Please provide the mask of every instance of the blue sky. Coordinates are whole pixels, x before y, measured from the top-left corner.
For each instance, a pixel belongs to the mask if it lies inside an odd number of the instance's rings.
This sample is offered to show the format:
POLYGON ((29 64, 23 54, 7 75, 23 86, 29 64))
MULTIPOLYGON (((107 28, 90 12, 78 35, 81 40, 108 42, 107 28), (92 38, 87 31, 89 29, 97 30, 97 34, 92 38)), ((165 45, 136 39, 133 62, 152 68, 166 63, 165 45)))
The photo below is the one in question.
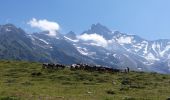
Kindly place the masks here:
POLYGON ((28 26, 27 22, 33 18, 40 19, 45 19, 59 23, 61 32, 66 33, 71 30, 77 32, 75 33, 80 33, 85 30, 89 28, 91 24, 98 23, 98 22, 104 25, 113 30, 118 30, 130 34, 135 34, 147 39, 153 40, 161 38, 162 39, 170 39, 170 0, 0 0, 0 24, 11 23, 23 28, 27 31, 38 31, 28 26))

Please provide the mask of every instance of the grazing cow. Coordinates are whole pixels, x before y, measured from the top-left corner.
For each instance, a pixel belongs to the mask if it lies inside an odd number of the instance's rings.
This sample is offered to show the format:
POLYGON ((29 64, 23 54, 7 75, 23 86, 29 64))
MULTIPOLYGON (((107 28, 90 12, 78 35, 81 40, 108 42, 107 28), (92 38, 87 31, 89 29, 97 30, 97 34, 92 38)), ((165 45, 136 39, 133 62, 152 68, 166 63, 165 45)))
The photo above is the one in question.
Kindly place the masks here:
POLYGON ((113 72, 121 72, 121 70, 119 69, 113 69, 113 72))
POLYGON ((71 70, 75 70, 75 69, 77 65, 78 64, 72 64, 70 67, 71 70))
POLYGON ((113 68, 107 68, 107 72, 112 73, 113 73, 113 68))
MULTIPOLYGON (((73 64, 70 66, 70 70, 80 70, 93 71, 106 72, 111 73, 115 73, 122 72, 129 73, 130 70, 128 66, 125 70, 124 68, 124 70, 112 68, 107 66, 95 65, 81 64, 73 64)), ((60 64, 53 64, 43 63, 42 65, 42 69, 63 69, 67 66, 60 64)))
POLYGON ((48 64, 47 70, 48 69, 53 69, 54 68, 54 64, 48 64))
POLYGON ((60 69, 64 69, 65 67, 65 65, 59 64, 58 65, 59 70, 60 69))
POLYGON ((42 68, 42 69, 46 69, 48 65, 48 63, 43 63, 42 68))
POLYGON ((170 97, 166 99, 166 100, 170 100, 170 97))
POLYGON ((65 65, 59 64, 54 64, 53 67, 53 69, 64 69, 65 67, 65 65))
POLYGON ((59 64, 51 64, 45 63, 42 65, 42 69, 64 69, 65 67, 65 65, 59 64))

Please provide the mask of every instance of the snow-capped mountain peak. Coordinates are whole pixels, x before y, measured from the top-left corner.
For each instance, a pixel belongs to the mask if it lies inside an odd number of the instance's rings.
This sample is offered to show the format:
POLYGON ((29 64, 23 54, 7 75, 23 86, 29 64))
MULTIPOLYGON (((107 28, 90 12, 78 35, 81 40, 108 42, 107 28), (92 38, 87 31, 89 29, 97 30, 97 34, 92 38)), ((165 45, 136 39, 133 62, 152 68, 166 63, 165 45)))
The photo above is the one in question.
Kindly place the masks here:
POLYGON ((106 27, 98 23, 99 24, 93 24, 89 30, 85 31, 81 34, 76 34, 72 31, 65 35, 58 32, 55 37, 49 36, 47 31, 36 33, 28 34, 24 32, 21 28, 18 28, 11 24, 5 25, 0 25, 0 55, 1 59, 8 59, 8 58, 29 60, 34 61, 48 62, 68 64, 78 63, 82 63, 95 64, 117 68, 124 68, 128 67, 132 70, 145 71, 154 71, 164 73, 170 73, 170 40, 159 40, 151 41, 147 40, 135 35, 131 35, 123 33, 116 31, 113 32, 106 27), (5 55, 3 55, 5 51, 5 55))
POLYGON ((94 34, 95 33, 102 36, 106 39, 111 39, 113 35, 112 31, 107 28, 107 27, 102 25, 99 23, 95 24, 92 24, 90 29, 86 31, 85 30, 82 34, 86 33, 87 34, 94 34))

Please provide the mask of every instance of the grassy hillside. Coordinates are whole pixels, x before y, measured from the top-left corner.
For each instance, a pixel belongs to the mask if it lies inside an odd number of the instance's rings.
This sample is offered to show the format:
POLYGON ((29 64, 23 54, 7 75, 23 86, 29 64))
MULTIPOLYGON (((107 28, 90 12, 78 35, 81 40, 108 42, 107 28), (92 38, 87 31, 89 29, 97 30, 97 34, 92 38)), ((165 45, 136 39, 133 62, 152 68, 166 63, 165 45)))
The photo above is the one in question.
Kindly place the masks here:
POLYGON ((76 71, 72 71, 67 68, 63 70, 55 70, 57 71, 49 70, 42 70, 40 63, 23 62, 13 61, 0 61, 0 100, 166 100, 170 95, 170 75, 165 75, 153 73, 133 72, 127 73, 129 74, 123 73, 112 73, 90 72, 78 70, 76 71))

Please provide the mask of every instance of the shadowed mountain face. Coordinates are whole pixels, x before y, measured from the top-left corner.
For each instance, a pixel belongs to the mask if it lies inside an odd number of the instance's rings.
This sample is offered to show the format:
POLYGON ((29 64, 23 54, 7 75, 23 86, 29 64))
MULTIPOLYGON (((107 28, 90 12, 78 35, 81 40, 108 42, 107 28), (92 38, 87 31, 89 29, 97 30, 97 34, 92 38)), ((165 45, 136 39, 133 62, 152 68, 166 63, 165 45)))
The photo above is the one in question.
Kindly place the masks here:
POLYGON ((24 60, 28 59, 29 60, 36 61, 38 59, 37 56, 38 54, 37 53, 33 51, 34 46, 31 41, 31 39, 27 37, 25 32, 21 29, 20 28, 16 28, 15 26, 11 24, 6 24, 8 25, 4 25, 0 26, 0 58, 3 59, 15 59, 20 60, 20 59, 24 60))
POLYGON ((6 25, 4 25, 0 26, 0 58, 2 59, 6 59, 25 60, 33 61, 48 62, 57 62, 65 64, 77 63, 81 61, 80 57, 81 59, 85 58, 71 45, 66 41, 65 41, 61 35, 57 35, 57 37, 56 38, 47 36, 45 33, 36 33, 29 35, 25 33, 22 29, 18 28, 17 29, 14 25, 8 24, 6 25), (48 41, 49 43, 49 44, 46 42, 44 41, 48 41), (43 39, 45 38, 46 40, 43 39))
POLYGON ((11 24, 0 25, 0 59, 7 59, 24 60, 44 62, 60 63, 64 64, 83 63, 94 64, 98 64, 111 67, 120 68, 130 67, 130 69, 142 71, 153 71, 163 73, 170 73, 170 40, 162 40, 150 41, 143 39, 138 36, 134 35, 130 35, 116 31, 111 31, 106 27, 98 23, 99 24, 93 24, 89 30, 85 31, 81 34, 77 35, 72 31, 65 35, 59 33, 54 37, 48 36, 48 32, 44 32, 29 34, 25 33, 21 28, 18 28, 11 24), (85 39, 79 38, 86 35, 85 39), (105 43, 105 45, 100 45, 101 43, 105 43))
POLYGON ((70 32, 65 35, 65 36, 70 38, 71 39, 76 39, 76 34, 72 31, 70 31, 70 32))
POLYGON ((91 28, 88 30, 83 32, 82 34, 87 33, 88 34, 92 34, 96 33, 102 36, 106 39, 111 39, 113 35, 113 32, 106 27, 102 25, 99 23, 95 24, 92 24, 91 28))

